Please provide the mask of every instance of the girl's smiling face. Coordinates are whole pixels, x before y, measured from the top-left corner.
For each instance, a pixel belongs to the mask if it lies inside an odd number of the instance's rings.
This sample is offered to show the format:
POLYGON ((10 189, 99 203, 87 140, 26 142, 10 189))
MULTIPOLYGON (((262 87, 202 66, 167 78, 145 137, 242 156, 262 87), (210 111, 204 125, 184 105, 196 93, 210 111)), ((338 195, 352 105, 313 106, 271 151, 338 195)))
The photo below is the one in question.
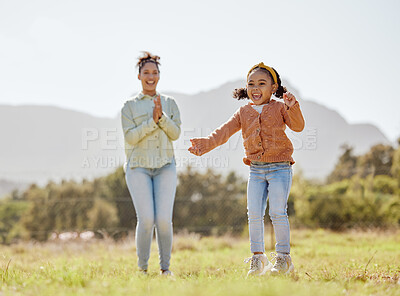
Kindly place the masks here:
POLYGON ((142 92, 147 95, 154 96, 156 93, 156 88, 160 77, 158 68, 156 64, 152 62, 148 62, 142 67, 138 76, 138 79, 141 80, 142 87, 143 91, 142 92))
POLYGON ((269 102, 272 94, 276 92, 278 85, 274 83, 270 75, 266 72, 260 69, 257 69, 251 73, 248 78, 247 85, 247 89, 248 97, 252 100, 255 105, 265 104, 269 102))

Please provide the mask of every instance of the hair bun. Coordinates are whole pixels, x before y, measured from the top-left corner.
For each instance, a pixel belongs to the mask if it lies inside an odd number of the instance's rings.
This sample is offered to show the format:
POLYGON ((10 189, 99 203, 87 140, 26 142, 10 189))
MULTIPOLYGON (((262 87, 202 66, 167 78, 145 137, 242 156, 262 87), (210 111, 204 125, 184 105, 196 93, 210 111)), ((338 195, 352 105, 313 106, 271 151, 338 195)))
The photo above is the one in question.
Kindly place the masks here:
POLYGON ((151 53, 147 51, 142 51, 143 55, 142 56, 138 58, 138 62, 136 66, 139 68, 139 73, 141 69, 146 63, 151 62, 156 64, 157 67, 157 69, 160 64, 159 59, 160 61, 160 57, 156 55, 152 55, 151 53))

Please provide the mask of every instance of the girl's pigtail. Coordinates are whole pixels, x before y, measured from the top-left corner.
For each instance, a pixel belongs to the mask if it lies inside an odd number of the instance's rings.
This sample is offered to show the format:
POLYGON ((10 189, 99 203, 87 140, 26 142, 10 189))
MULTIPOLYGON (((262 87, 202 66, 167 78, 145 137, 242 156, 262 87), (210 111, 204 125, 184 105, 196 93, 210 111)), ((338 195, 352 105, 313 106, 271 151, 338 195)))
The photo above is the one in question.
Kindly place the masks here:
POLYGON ((249 98, 247 93, 247 89, 245 88, 238 88, 240 89, 235 89, 233 92, 233 98, 236 98, 238 100, 244 99, 248 99, 249 98))
MULTIPOLYGON (((277 91, 274 94, 274 96, 278 98, 283 98, 283 94, 287 92, 287 91, 286 87, 282 86, 281 84, 281 80, 279 75, 277 71, 273 68, 272 69, 274 70, 277 77, 277 81, 278 87, 277 91)), ((271 77, 272 79, 272 74, 271 77)))
POLYGON ((283 94, 287 92, 287 91, 286 87, 284 87, 281 85, 280 85, 277 90, 274 94, 277 98, 283 98, 283 94))

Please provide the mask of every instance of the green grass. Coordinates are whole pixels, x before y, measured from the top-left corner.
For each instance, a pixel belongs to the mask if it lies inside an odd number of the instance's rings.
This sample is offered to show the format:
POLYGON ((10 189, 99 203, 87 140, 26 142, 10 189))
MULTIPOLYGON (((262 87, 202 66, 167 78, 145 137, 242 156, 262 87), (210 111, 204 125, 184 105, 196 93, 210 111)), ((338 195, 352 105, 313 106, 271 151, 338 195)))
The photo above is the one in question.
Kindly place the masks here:
POLYGON ((171 268, 175 274, 175 278, 164 278, 159 276, 157 246, 153 244, 148 277, 137 273, 135 247, 133 242, 117 243, 104 241, 88 242, 50 243, 42 244, 28 243, 9 246, 0 246, 0 295, 169 295, 352 295, 400 295, 400 232, 358 232, 334 233, 326 231, 292 230, 292 258, 296 269, 295 273, 287 277, 275 277, 265 276, 246 279, 247 265, 242 261, 251 255, 247 238, 201 238, 195 235, 179 235, 175 236, 171 268))

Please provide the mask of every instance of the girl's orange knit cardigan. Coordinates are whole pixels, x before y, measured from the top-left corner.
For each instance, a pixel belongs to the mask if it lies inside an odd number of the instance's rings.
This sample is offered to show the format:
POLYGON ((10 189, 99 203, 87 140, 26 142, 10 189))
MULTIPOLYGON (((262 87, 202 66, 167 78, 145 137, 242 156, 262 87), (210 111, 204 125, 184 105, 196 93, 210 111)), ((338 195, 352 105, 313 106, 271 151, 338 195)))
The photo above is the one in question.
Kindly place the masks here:
POLYGON ((292 157, 293 147, 285 132, 286 125, 295 132, 299 132, 304 129, 305 123, 298 101, 290 108, 283 103, 272 100, 264 106, 261 115, 252 107, 250 103, 239 108, 229 120, 214 131, 205 139, 206 153, 223 144, 235 133, 241 129, 244 147, 246 156, 243 160, 246 165, 250 165, 251 161, 266 162, 278 162, 289 161, 292 165, 294 161, 292 157))

